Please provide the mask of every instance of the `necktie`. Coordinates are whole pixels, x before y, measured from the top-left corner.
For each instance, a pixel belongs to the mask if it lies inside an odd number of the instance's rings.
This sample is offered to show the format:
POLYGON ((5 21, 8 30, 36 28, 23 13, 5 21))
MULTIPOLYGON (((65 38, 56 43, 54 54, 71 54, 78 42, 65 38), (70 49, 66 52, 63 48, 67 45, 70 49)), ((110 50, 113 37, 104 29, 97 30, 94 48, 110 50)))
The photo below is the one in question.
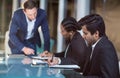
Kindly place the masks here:
POLYGON ((91 61, 92 58, 94 47, 92 47, 90 58, 91 61))

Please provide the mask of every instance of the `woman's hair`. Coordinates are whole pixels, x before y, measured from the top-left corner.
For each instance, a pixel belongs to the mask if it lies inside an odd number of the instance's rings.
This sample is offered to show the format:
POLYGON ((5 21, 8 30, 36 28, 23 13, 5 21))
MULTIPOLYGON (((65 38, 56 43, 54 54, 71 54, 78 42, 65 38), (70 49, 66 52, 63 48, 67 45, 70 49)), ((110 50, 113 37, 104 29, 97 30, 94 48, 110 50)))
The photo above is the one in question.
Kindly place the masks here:
POLYGON ((24 5, 24 9, 31 9, 35 7, 38 8, 37 4, 35 0, 28 0, 24 3, 23 7, 24 5))
POLYGON ((84 26, 85 25, 88 31, 91 31, 89 32, 93 35, 97 30, 99 33, 100 38, 101 36, 105 35, 105 26, 103 18, 99 15, 97 14, 91 14, 89 15, 88 15, 84 17, 78 21, 79 26, 84 26))
POLYGON ((75 18, 71 17, 66 17, 68 18, 64 18, 62 22, 61 23, 61 24, 65 29, 67 32, 74 31, 75 33, 78 29, 79 31, 78 24, 75 18))

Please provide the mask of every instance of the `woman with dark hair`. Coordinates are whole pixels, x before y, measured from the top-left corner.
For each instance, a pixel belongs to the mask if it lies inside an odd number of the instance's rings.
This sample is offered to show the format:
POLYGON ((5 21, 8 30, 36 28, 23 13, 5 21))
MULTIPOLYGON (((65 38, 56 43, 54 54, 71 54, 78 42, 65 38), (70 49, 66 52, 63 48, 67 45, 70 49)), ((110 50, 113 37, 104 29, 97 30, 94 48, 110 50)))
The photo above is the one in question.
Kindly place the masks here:
POLYGON ((70 18, 64 18, 62 22, 61 23, 61 33, 65 39, 66 43, 67 41, 67 46, 64 52, 58 53, 56 53, 52 54, 54 53, 49 52, 45 52, 39 55, 42 56, 51 56, 52 58, 53 54, 55 57, 52 62, 48 60, 48 62, 50 65, 63 64, 75 64, 80 65, 82 71, 82 66, 83 68, 85 60, 86 56, 86 53, 84 53, 88 51, 86 51, 87 49, 87 48, 86 44, 84 40, 78 31, 79 28, 78 25, 77 21, 72 17, 68 17, 70 18))

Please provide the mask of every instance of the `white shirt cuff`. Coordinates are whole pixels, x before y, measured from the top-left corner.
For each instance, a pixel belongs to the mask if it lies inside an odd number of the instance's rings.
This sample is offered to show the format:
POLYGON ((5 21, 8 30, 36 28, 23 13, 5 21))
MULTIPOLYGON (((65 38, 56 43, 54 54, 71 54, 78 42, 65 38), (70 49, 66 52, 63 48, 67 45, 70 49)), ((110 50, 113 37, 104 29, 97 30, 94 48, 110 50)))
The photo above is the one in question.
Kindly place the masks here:
POLYGON ((62 59, 58 58, 58 64, 61 64, 61 60, 62 59))

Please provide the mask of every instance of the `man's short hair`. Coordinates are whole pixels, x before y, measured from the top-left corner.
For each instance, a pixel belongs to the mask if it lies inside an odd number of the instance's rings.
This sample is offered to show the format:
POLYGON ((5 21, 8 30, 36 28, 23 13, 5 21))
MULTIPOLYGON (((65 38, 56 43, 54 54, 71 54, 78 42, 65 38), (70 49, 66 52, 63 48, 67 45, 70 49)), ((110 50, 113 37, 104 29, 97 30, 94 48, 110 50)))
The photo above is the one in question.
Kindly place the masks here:
POLYGON ((101 36, 105 35, 105 26, 103 18, 99 15, 97 14, 91 14, 89 15, 88 15, 84 17, 78 21, 79 26, 87 25, 86 26, 87 30, 91 32, 90 33, 93 35, 97 30, 99 33, 100 38, 101 36))
POLYGON ((33 0, 28 0, 24 3, 23 7, 24 5, 24 9, 31 9, 35 7, 38 8, 37 3, 33 0))

